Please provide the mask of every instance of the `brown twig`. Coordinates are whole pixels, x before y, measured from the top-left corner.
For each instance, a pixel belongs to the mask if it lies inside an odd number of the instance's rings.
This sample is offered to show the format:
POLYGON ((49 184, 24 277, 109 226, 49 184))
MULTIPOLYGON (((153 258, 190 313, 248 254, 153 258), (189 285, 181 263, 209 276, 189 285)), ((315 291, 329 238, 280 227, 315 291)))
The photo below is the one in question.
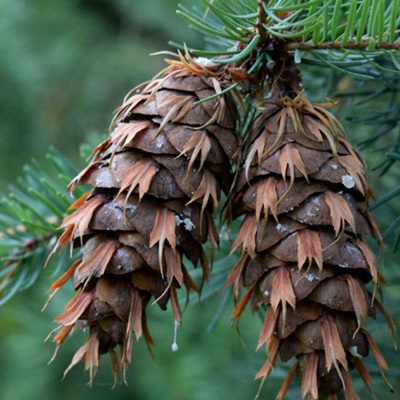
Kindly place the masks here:
POLYGON ((257 20, 255 26, 257 32, 261 37, 262 40, 268 35, 264 26, 264 20, 265 22, 267 17, 263 5, 264 1, 266 0, 258 0, 257 3, 257 13, 258 15, 257 20))
MULTIPOLYGON (((323 42, 316 44, 309 42, 289 42, 284 45, 284 49, 288 51, 295 50, 327 50, 344 49, 365 50, 370 47, 370 40, 363 40, 358 43, 354 42, 349 42, 344 45, 341 44, 341 42, 323 42)), ((385 42, 380 45, 376 43, 372 50, 400 50, 400 42, 390 43, 385 42)))

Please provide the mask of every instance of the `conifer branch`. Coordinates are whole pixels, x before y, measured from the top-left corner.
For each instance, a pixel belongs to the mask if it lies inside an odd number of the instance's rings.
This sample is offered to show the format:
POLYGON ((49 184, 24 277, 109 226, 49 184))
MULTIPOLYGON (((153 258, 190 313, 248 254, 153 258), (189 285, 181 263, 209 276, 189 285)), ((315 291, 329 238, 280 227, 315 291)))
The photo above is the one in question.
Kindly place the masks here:
MULTIPOLYGON (((0 197, 0 305, 5 303, 16 293, 34 284, 41 274, 49 252, 49 248, 59 234, 58 226, 71 202, 66 195, 66 186, 76 172, 73 166, 59 153, 53 149, 49 153, 45 159, 40 162, 32 161, 25 169, 25 176, 19 179, 16 185, 11 187, 9 195, 0 197)), ((55 257, 55 266, 57 270, 63 267, 66 255, 64 251, 62 256, 55 257)))
MULTIPOLYGON (((236 55, 232 57, 235 61, 245 60, 246 56, 256 48, 254 38, 258 38, 256 51, 267 52, 267 48, 279 46, 281 51, 296 51, 311 52, 315 50, 322 50, 340 52, 340 61, 345 61, 360 52, 368 56, 367 62, 373 63, 373 58, 383 51, 397 52, 400 48, 399 34, 400 12, 399 1, 394 1, 386 6, 381 2, 370 2, 355 0, 349 2, 317 0, 307 2, 296 0, 247 0, 240 4, 233 0, 202 0, 209 12, 206 18, 182 7, 178 13, 194 27, 221 44, 221 56, 228 47, 236 55)), ((399 69, 399 64, 394 53, 392 61, 395 68, 399 69)), ((335 69, 335 63, 327 61, 325 66, 335 69)), ((301 63, 306 57, 297 55, 297 62, 301 63)), ((320 59, 322 65, 325 59, 320 59)), ((341 68, 343 73, 347 68, 341 68)))

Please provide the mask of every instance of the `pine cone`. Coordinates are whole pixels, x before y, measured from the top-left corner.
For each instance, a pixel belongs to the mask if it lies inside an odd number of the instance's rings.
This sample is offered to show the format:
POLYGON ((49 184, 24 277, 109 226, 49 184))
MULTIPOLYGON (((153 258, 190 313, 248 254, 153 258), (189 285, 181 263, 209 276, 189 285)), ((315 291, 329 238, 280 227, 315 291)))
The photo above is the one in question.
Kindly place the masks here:
POLYGON ((268 306, 258 343, 258 348, 265 345, 269 358, 256 376, 265 382, 272 370, 278 355, 284 363, 293 357, 297 358, 276 398, 283 399, 295 371, 301 377, 301 398, 316 399, 334 399, 337 392, 344 388, 346 400, 355 399, 349 370, 355 368, 368 386, 371 379, 362 360, 371 350, 381 371, 387 367, 382 355, 370 335, 363 327, 369 315, 373 316, 378 307, 393 327, 392 321, 374 295, 383 280, 378 271, 376 257, 362 237, 366 235, 379 236, 376 226, 366 210, 369 190, 362 160, 346 140, 342 127, 324 107, 310 104, 300 93, 294 100, 288 97, 268 105, 255 121, 248 140, 249 146, 242 173, 239 178, 233 209, 237 217, 244 214, 244 219, 232 249, 242 248, 241 258, 228 277, 227 285, 233 284, 236 297, 241 286, 249 289, 237 304, 233 316, 237 319, 249 302, 253 311, 268 306), (365 285, 372 280, 372 291, 365 285))
POLYGON ((111 355, 114 375, 122 368, 124 378, 126 368, 130 362, 134 334, 138 340, 143 334, 149 346, 154 344, 147 327, 145 309, 151 298, 164 310, 171 303, 176 326, 180 323, 181 314, 176 291, 182 287, 199 291, 182 262, 183 255, 195 266, 200 263, 206 280, 210 268, 201 244, 208 240, 214 245, 218 240, 212 214, 220 199, 221 191, 227 192, 232 184, 231 161, 237 157, 239 142, 234 130, 237 119, 235 105, 231 94, 216 96, 222 90, 218 65, 204 66, 192 59, 180 57, 176 60, 169 60, 170 64, 157 78, 134 89, 128 94, 113 120, 108 138, 93 150, 93 161, 70 183, 70 189, 83 184, 94 187, 70 207, 76 211, 65 218, 62 224, 64 231, 53 251, 70 243, 72 248, 83 246, 83 254, 51 288, 54 294, 73 276, 77 294, 66 306, 65 311, 55 319, 61 330, 53 339, 58 348, 75 325, 89 328, 89 337, 81 348, 77 351, 65 373, 81 360, 85 360, 85 370, 89 370, 91 383, 99 365, 100 355, 107 352, 111 355), (117 356, 114 349, 118 345, 122 356, 117 356), (199 100, 207 100, 195 105, 199 100))

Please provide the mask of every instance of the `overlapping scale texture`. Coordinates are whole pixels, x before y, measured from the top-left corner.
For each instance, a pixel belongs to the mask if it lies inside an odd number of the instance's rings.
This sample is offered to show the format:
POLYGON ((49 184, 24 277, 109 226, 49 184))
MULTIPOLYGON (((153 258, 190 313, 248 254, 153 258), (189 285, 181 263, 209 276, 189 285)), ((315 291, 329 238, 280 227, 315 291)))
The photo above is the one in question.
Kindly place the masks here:
POLYGON ((238 298, 240 286, 248 289, 239 300, 233 315, 238 318, 248 303, 254 311, 261 307, 266 309, 265 319, 259 337, 258 348, 265 347, 269 358, 256 376, 263 382, 268 378, 279 355, 283 362, 297 358, 276 398, 283 399, 295 372, 301 379, 301 397, 313 400, 322 399, 333 399, 340 390, 344 391, 346 400, 358 398, 352 388, 350 370, 355 368, 368 386, 371 379, 362 359, 372 352, 381 371, 388 367, 365 326, 368 316, 374 316, 376 307, 380 309, 391 324, 391 320, 375 297, 376 290, 382 280, 377 268, 377 258, 362 237, 379 235, 372 219, 366 210, 369 190, 362 160, 346 140, 342 128, 335 118, 323 107, 310 104, 301 93, 294 99, 286 98, 266 106, 254 123, 248 141, 248 149, 242 172, 238 180, 234 212, 244 220, 231 250, 241 249, 241 258, 229 275, 226 285, 233 285, 238 298))
POLYGON ((238 155, 239 140, 234 131, 237 118, 235 104, 230 93, 208 99, 222 90, 218 66, 205 67, 193 60, 181 57, 173 61, 157 78, 140 86, 127 95, 122 106, 117 110, 108 138, 93 150, 93 160, 70 184, 71 191, 78 185, 91 185, 91 189, 72 206, 73 212, 65 218, 62 224, 64 231, 55 247, 83 247, 83 255, 50 289, 56 293, 69 279, 73 279, 77 293, 56 319, 59 331, 53 338, 59 348, 74 326, 88 327, 89 337, 76 353, 66 372, 82 359, 93 380, 102 353, 111 354, 114 375, 122 368, 123 373, 130 362, 134 336, 138 339, 143 335, 149 345, 154 344, 146 324, 146 304, 155 301, 162 310, 171 304, 176 326, 180 323, 181 314, 176 291, 182 287, 198 291, 198 286, 190 277, 183 260, 183 255, 195 266, 200 264, 206 280, 210 268, 202 246, 208 239, 213 245, 219 240, 214 227, 213 210, 218 203, 222 191, 228 191, 232 183, 231 163, 238 155), (120 356, 115 351, 116 346, 120 346, 120 356))

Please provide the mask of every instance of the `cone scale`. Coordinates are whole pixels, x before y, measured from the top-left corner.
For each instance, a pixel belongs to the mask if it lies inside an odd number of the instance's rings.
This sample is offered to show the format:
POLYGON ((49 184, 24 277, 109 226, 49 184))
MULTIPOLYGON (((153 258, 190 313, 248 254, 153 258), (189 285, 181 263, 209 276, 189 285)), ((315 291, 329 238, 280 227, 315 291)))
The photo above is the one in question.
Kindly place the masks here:
MULTIPOLYGON (((279 356, 282 362, 296 359, 275 399, 283 399, 294 374, 298 375, 301 381, 301 399, 335 399, 337 393, 343 390, 346 400, 358 398, 353 390, 350 371, 355 369, 368 386, 372 381, 362 359, 372 352, 382 374, 387 365, 365 326, 368 316, 374 316, 377 306, 392 324, 391 320, 375 297, 375 293, 382 280, 377 268, 377 259, 364 239, 368 236, 380 237, 375 225, 366 208, 369 192, 363 161, 347 141, 343 129, 336 119, 322 106, 311 104, 300 91, 296 96, 284 96, 275 101, 264 102, 250 132, 247 145, 248 151, 238 180, 234 205, 235 217, 243 216, 244 220, 231 250, 241 249, 241 257, 227 279, 227 286, 233 285, 237 304, 232 316, 237 320, 247 304, 254 311, 260 308, 266 310, 257 348, 266 348, 267 360, 256 376, 264 385, 279 356), (239 290, 243 286, 246 293, 239 299, 239 290)), ((286 89, 277 87, 277 93, 286 93, 286 89)))
MULTIPOLYGON (((222 90, 218 64, 206 67, 192 58, 179 56, 153 80, 141 85, 130 92, 117 112, 111 126, 109 137, 94 149, 92 162, 69 184, 72 191, 78 185, 89 185, 93 187, 72 205, 73 212, 64 219, 62 226, 64 230, 54 250, 70 245, 72 249, 83 247, 82 257, 70 267, 68 271, 51 286, 52 296, 69 280, 73 278, 76 294, 55 321, 59 326, 53 333, 58 348, 75 326, 88 328, 89 335, 86 341, 76 353, 65 373, 80 361, 84 361, 91 383, 98 368, 102 354, 110 353, 114 377, 121 368, 124 380, 126 367, 130 364, 134 339, 143 336, 150 347, 154 343, 147 326, 145 309, 149 302, 155 302, 163 311, 170 303, 176 327, 180 324, 181 314, 176 292, 184 286, 189 290, 200 291, 191 278, 182 259, 183 255, 195 266, 200 264, 203 270, 203 279, 207 279, 209 267, 202 245, 208 240, 214 245, 218 240, 212 214, 220 199, 221 192, 227 192, 231 185, 231 160, 237 157, 239 142, 234 130, 237 117, 231 94, 207 99, 222 90), (120 356, 115 351, 115 347, 120 347, 120 356)), ((178 348, 175 341, 172 349, 178 348)))

